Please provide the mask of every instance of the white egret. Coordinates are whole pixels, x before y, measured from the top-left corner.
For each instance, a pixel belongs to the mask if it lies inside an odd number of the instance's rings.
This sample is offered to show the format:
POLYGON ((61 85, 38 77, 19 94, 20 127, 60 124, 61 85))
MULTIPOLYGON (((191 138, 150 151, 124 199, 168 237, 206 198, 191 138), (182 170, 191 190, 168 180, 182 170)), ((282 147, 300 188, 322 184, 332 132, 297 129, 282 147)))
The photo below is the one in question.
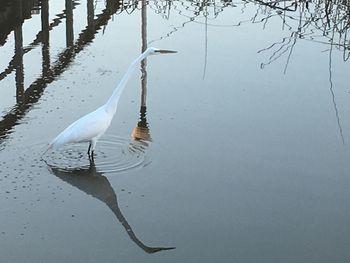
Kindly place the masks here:
POLYGON ((176 53, 176 51, 158 49, 153 47, 147 49, 131 63, 127 71, 123 77, 107 102, 96 110, 87 114, 71 124, 56 137, 49 145, 46 151, 41 155, 44 155, 48 150, 58 148, 66 144, 72 143, 89 142, 88 155, 93 157, 95 147, 98 140, 105 132, 109 126, 113 117, 116 113, 118 102, 122 92, 125 88, 126 84, 132 73, 139 63, 149 55, 165 54, 170 53, 176 53))

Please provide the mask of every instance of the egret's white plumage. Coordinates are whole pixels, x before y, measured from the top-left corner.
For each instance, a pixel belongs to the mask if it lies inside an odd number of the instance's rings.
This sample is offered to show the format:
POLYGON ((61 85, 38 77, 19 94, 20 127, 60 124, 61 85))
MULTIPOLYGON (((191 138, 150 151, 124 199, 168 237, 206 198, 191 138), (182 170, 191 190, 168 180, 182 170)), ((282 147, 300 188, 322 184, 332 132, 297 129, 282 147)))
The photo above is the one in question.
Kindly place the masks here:
POLYGON ((109 99, 106 103, 94 111, 82 117, 70 125, 57 136, 49 145, 48 149, 42 154, 45 154, 48 150, 58 148, 63 145, 70 143, 89 142, 88 154, 90 155, 90 148, 92 151, 92 155, 98 140, 105 132, 109 126, 114 115, 117 109, 118 102, 122 92, 125 87, 128 80, 135 68, 137 67, 138 63, 148 56, 152 55, 170 53, 175 53, 175 51, 163 50, 151 47, 149 48, 134 60, 109 99))

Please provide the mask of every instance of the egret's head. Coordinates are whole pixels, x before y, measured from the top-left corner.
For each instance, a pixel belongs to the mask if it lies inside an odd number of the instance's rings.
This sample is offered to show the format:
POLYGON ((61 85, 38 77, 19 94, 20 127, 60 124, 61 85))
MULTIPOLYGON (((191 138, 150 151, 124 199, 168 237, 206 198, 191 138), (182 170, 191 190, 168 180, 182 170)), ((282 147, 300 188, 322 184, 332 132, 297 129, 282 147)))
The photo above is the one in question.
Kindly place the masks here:
POLYGON ((167 54, 172 53, 177 53, 177 51, 167 50, 160 49, 153 47, 149 47, 151 48, 148 48, 150 56, 151 55, 167 54))

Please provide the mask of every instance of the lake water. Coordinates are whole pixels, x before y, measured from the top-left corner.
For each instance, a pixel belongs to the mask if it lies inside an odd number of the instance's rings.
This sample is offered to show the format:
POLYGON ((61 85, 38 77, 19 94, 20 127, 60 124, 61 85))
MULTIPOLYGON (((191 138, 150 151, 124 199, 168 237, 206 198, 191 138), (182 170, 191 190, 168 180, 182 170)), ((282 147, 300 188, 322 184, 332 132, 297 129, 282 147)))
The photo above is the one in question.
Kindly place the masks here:
POLYGON ((209 262, 326 262, 347 262, 350 258, 350 207, 350 127, 349 48, 349 7, 344 2, 302 1, 152 1, 148 2, 126 1, 27 1, 5 1, 0 6, 0 113, 0 262, 209 262), (97 144, 95 163, 90 163, 86 152, 89 144, 67 145, 40 158, 48 143, 67 126, 75 120, 105 103, 132 61, 147 46, 177 50, 176 54, 149 57, 134 74, 121 97, 115 118, 106 133, 97 144))

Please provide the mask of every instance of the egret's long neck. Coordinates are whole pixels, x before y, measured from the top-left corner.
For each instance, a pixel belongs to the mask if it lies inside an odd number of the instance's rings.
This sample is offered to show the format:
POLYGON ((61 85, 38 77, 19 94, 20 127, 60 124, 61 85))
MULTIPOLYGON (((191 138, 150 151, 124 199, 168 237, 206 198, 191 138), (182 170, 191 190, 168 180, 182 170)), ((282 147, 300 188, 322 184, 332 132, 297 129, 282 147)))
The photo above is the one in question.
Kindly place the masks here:
POLYGON ((141 61, 149 55, 149 51, 147 50, 144 52, 137 58, 131 63, 127 71, 121 80, 111 96, 104 106, 105 107, 107 112, 114 114, 116 111, 119 99, 125 87, 127 82, 132 74, 134 70, 141 61))

